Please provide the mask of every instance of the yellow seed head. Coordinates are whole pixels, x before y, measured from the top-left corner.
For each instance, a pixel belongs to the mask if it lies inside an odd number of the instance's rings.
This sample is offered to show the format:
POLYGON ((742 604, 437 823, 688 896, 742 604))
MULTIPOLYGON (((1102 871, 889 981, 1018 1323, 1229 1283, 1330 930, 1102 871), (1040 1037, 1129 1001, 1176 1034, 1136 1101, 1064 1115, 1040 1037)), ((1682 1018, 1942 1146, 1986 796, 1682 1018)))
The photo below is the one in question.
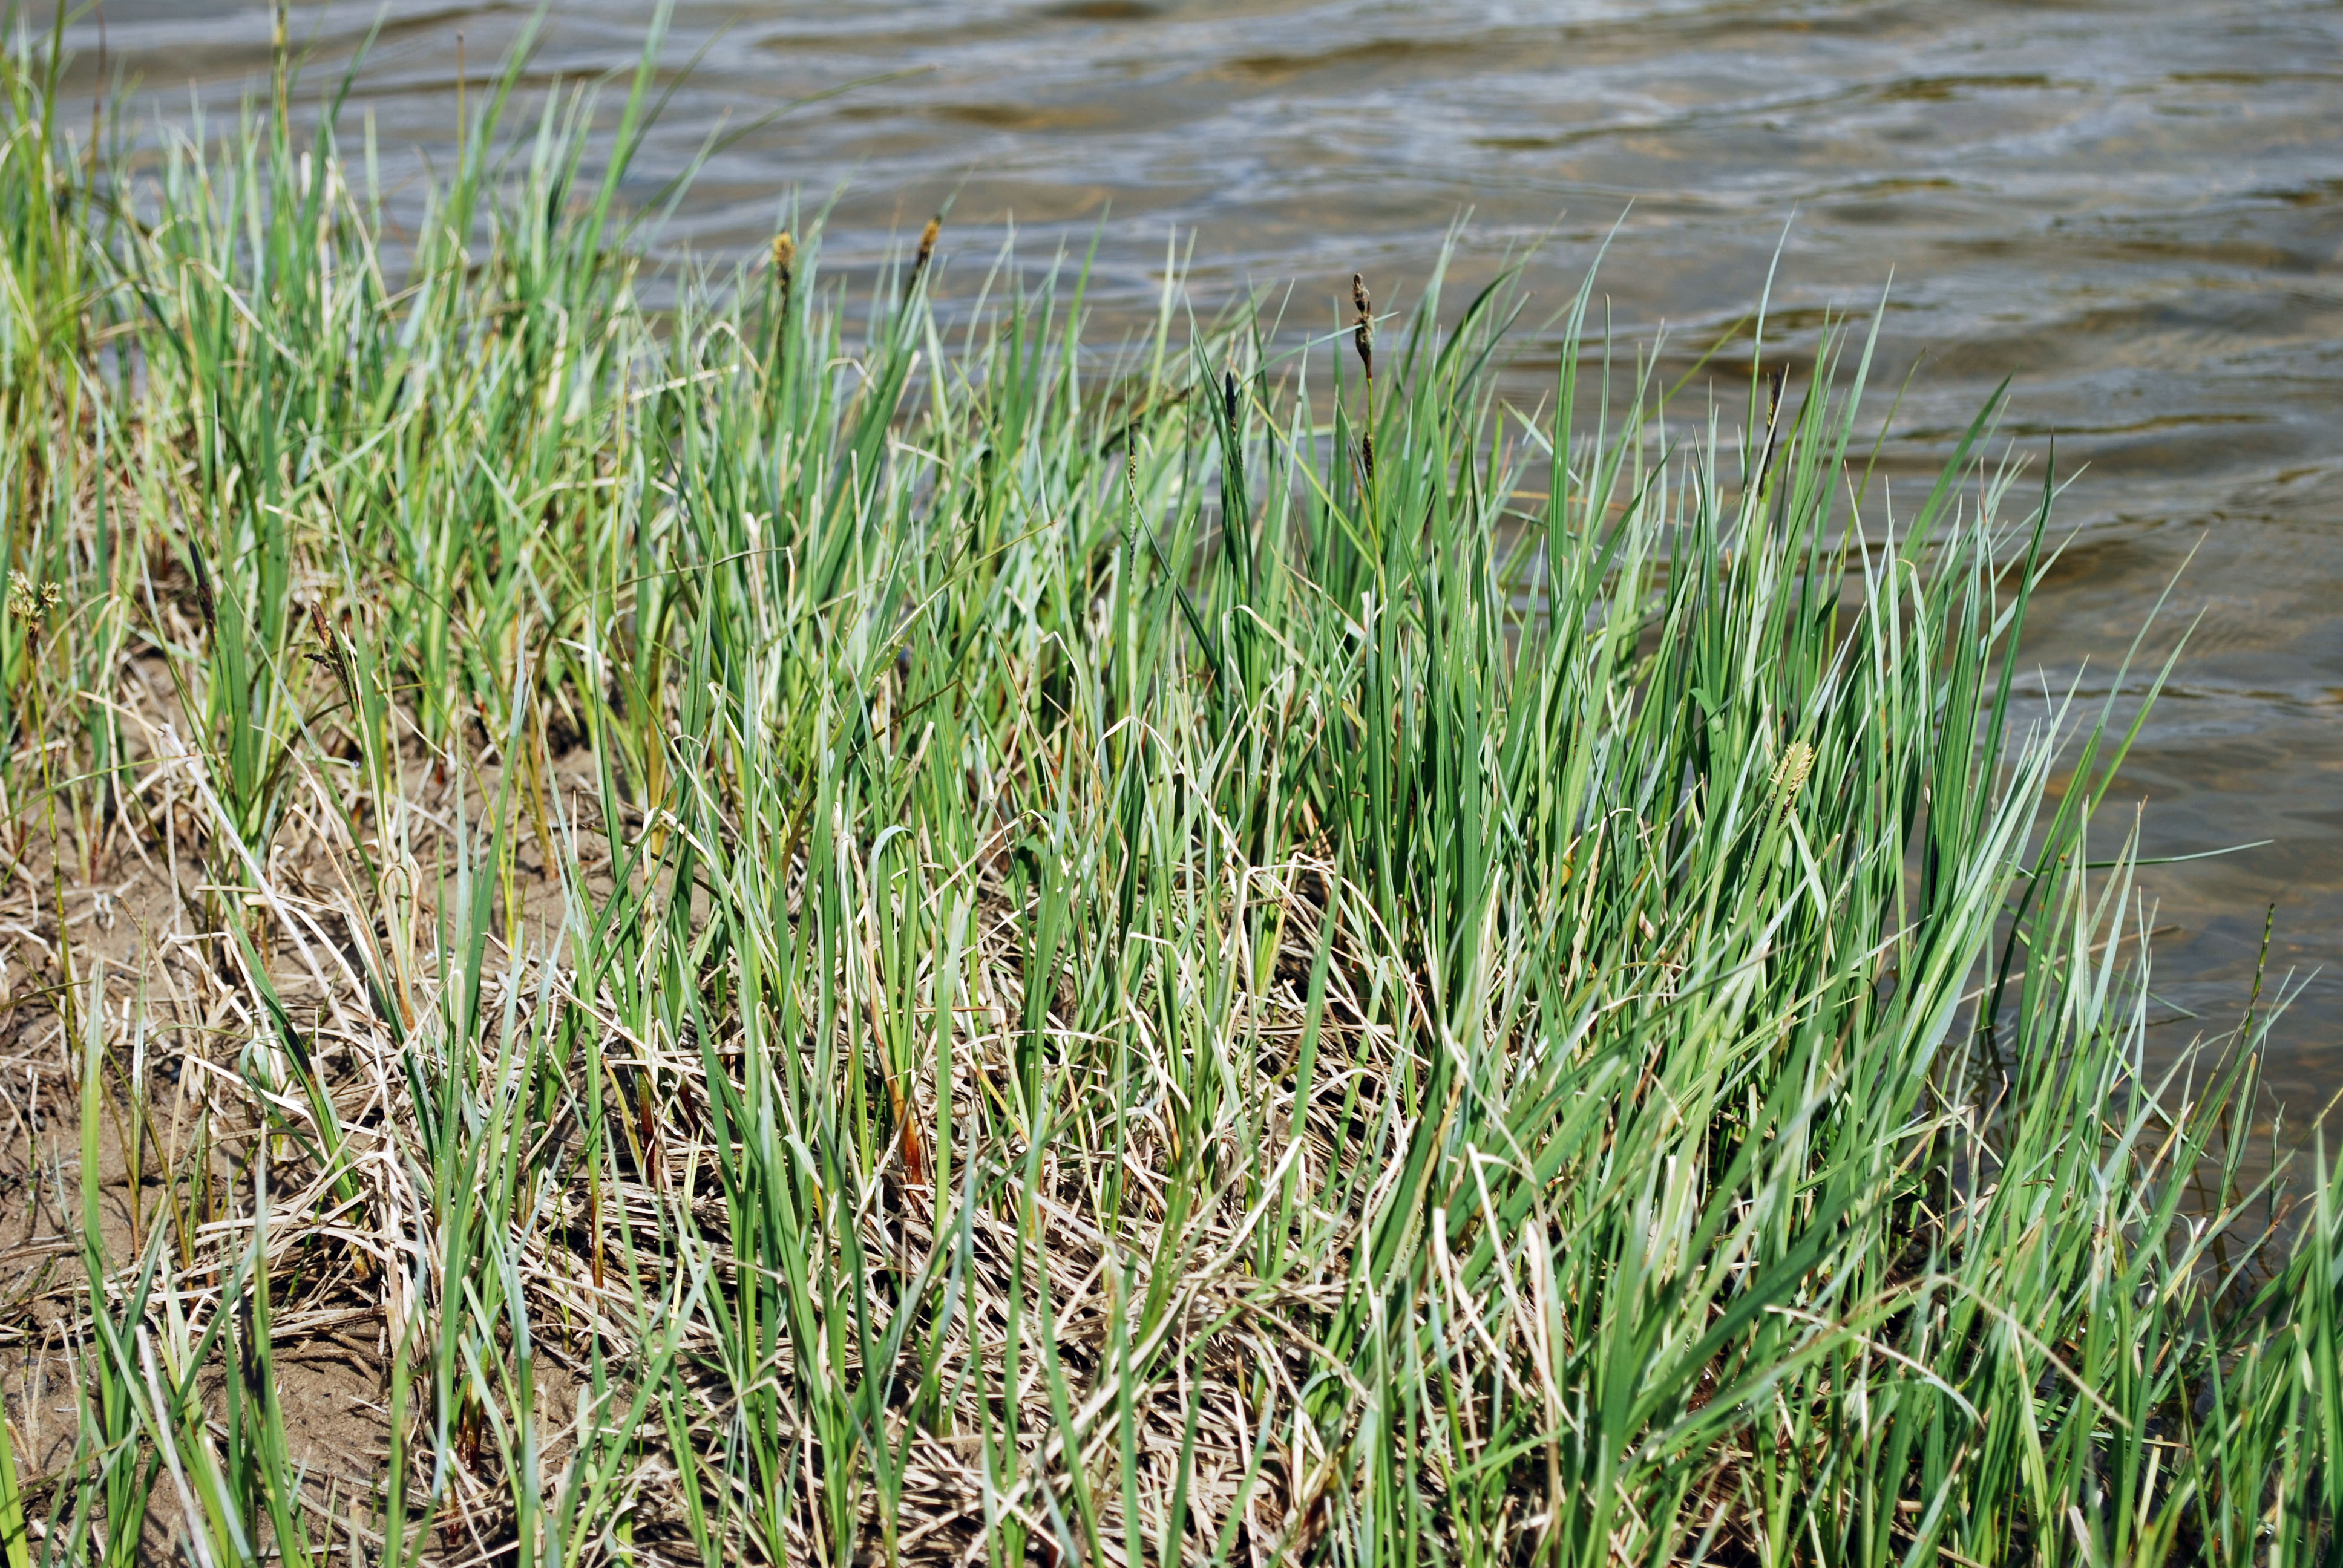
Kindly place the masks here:
POLYGON ((1792 803, 1810 775, 1815 759, 1814 749, 1802 739, 1792 743, 1777 765, 1773 780, 1775 790, 1785 808, 1792 803))
POLYGON ((55 582, 36 583, 20 569, 11 571, 8 603, 12 616, 22 622, 44 618, 60 601, 61 590, 55 582))

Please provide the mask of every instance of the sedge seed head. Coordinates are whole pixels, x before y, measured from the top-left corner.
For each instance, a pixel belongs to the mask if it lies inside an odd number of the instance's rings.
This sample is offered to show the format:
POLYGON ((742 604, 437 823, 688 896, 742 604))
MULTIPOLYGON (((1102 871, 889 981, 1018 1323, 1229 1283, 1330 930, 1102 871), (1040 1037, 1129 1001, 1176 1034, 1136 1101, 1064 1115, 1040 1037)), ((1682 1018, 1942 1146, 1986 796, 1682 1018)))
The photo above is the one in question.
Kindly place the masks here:
POLYGON ((1791 744, 1775 769, 1773 780, 1775 791, 1785 809, 1795 802, 1797 794, 1810 775, 1815 754, 1810 744, 1802 739, 1791 744))
POLYGON ((1141 522, 1141 506, 1137 487, 1139 473, 1139 457, 1133 447, 1126 453, 1126 484, 1128 501, 1125 529, 1125 547, 1128 557, 1135 557, 1141 522))
POLYGON ((60 601, 61 590, 55 583, 44 581, 37 584, 25 573, 20 569, 11 571, 8 601, 11 615, 21 622, 43 619, 60 601))

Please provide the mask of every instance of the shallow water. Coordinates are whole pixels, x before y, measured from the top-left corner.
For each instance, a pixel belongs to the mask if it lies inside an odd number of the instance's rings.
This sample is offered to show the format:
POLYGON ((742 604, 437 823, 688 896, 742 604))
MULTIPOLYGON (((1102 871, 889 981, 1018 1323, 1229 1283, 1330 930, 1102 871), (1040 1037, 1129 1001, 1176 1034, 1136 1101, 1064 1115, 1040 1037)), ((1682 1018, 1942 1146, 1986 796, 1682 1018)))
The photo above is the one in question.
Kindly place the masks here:
MULTIPOLYGON (((747 133, 712 159, 667 237, 712 259, 754 255, 791 189, 815 206, 836 192, 829 259, 870 260, 950 200, 948 292, 972 293, 1011 217, 1026 260, 1099 245, 1092 300, 1109 318, 1151 314, 1169 236, 1194 245, 1193 293, 1205 307, 1249 286, 1291 286, 1290 319, 1331 326, 1353 268, 1389 303, 1407 297, 1456 223, 1459 271, 1477 277, 1534 243, 1538 301, 1557 308, 1615 223, 1600 284, 1622 347, 1668 336, 1670 363, 1686 364, 1755 303, 1787 224, 1773 299, 1794 357, 1811 351, 1824 308, 1866 313, 1892 277, 1878 385, 1919 371, 1889 430, 1886 467, 1906 497, 2005 375, 2016 378, 2004 428, 2040 473, 2052 437, 2066 489, 2057 527, 2079 530, 2028 628, 2047 686, 2103 696, 2117 659, 2184 562, 2152 649, 2195 620, 2190 647, 2111 799, 2138 802, 2144 853, 2169 857, 2268 839, 2268 848, 2150 869, 2158 1040, 2228 1027, 2245 1003, 2272 902, 2271 983, 2291 971, 2303 990, 2276 1030, 2270 1080, 2298 1125, 2343 1084, 2343 5, 2269 0, 2129 0, 2102 5, 1718 0, 780 0, 719 5, 679 4, 669 60, 707 53, 678 93, 645 170, 670 173, 714 126, 746 127, 793 98, 865 82, 747 133)), ((296 5, 293 31, 332 64, 387 15, 356 95, 386 148, 449 137, 460 53, 475 90, 529 13, 508 4, 296 5)), ((105 68, 135 74, 162 116, 232 105, 266 65, 267 10, 198 0, 108 0, 105 68)), ((625 0, 558 0, 537 81, 631 65, 649 6, 625 0)), ((72 29, 93 81, 97 26, 72 29)), ((1533 338, 1526 377, 1554 347, 1533 338)))

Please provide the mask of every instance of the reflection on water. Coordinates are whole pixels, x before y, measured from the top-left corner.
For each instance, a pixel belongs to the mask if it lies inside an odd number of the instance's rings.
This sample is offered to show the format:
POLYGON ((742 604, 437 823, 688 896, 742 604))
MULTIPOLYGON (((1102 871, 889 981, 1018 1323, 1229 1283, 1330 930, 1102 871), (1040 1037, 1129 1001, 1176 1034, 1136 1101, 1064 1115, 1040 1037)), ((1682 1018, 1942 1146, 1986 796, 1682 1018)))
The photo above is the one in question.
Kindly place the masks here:
MULTIPOLYGON (((867 260, 948 200, 967 291, 1011 217, 1027 258, 1100 243, 1094 300, 1109 317, 1146 308, 1172 233, 1193 237, 1198 297, 1292 282, 1290 319, 1332 324, 1342 279, 1363 268, 1387 300, 1423 271, 1461 214, 1460 267, 1477 275, 1540 240, 1539 296, 1557 302, 1617 221, 1603 281, 1619 337, 1702 347, 1743 316, 1795 214, 1775 293, 1795 351, 1810 346, 1825 307, 1866 310, 1888 280, 1885 383, 1921 363, 1887 445, 1889 473, 1909 487, 2005 375, 2017 377, 2007 432, 2072 473, 2060 519, 2084 530, 2032 621, 2034 652, 2051 688, 2100 694, 2133 632, 2186 558, 2168 626, 2202 619, 2117 796, 2147 799, 2146 852, 2168 856, 2268 838, 2271 848, 2149 869, 2142 880, 2161 904, 2156 990, 2171 1040, 2233 1020, 2246 995, 2268 902, 2278 904, 2273 970, 2325 968, 2282 1027, 2272 1077, 2299 1121, 2343 1079, 2343 7, 2284 0, 2127 0, 2102 5, 1835 0, 770 0, 719 5, 679 5, 670 61, 704 54, 672 104, 644 188, 684 161, 713 126, 747 127, 789 99, 895 73, 751 130, 714 156, 669 237, 710 257, 752 254, 791 187, 817 204, 836 191, 830 257, 867 260)), ((528 7, 457 0, 297 5, 293 30, 333 63, 385 18, 358 92, 384 146, 445 141, 451 126, 459 44, 476 81, 526 22, 528 7)), ((267 7, 193 0, 108 0, 106 66, 136 74, 167 116, 235 100, 266 61, 267 7)), ((539 75, 588 75, 632 63, 647 7, 638 0, 558 0, 539 75)), ((73 29, 90 76, 98 27, 73 29)))

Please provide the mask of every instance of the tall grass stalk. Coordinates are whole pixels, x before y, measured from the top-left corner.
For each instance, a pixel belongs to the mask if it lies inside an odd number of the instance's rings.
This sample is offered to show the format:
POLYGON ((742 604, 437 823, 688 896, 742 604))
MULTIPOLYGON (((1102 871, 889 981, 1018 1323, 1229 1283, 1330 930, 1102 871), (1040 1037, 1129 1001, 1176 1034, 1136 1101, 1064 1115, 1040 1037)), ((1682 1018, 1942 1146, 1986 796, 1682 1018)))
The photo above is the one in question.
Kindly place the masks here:
POLYGON ((2052 546, 2051 497, 1996 455, 1988 407, 1918 504, 1892 508, 1851 454, 1874 339, 1843 322, 1791 387, 1753 363, 1747 403, 1691 410, 1591 347, 1582 290, 1539 412, 1497 396, 1523 298, 1513 276, 1460 301, 1434 276, 1403 317, 1355 311, 1293 347, 1246 312, 1182 339, 1176 280, 1148 338, 1114 356, 1084 347, 1081 277, 1005 269, 980 306, 942 313, 950 233, 856 293, 824 274, 815 223, 732 275, 671 268, 654 313, 618 193, 654 108, 656 33, 607 145, 592 92, 554 89, 523 126, 518 53, 471 116, 453 172, 403 227, 330 102, 304 133, 281 99, 136 157, 73 145, 57 117, 54 53, 19 41, 0 75, 0 773, 22 1047, 45 1061, 28 1213, 64 1264, 22 1277, 8 1327, 23 1355, 0 1450, 0 1548, 11 1568, 176 1553, 197 1563, 582 1562, 2112 1563, 2335 1561, 2343 1196, 2321 1153, 2288 1190, 2253 1181, 2263 1011, 2176 1056, 2148 1050, 2147 922, 2116 779, 2130 729, 2027 675, 2021 632, 2052 546))

